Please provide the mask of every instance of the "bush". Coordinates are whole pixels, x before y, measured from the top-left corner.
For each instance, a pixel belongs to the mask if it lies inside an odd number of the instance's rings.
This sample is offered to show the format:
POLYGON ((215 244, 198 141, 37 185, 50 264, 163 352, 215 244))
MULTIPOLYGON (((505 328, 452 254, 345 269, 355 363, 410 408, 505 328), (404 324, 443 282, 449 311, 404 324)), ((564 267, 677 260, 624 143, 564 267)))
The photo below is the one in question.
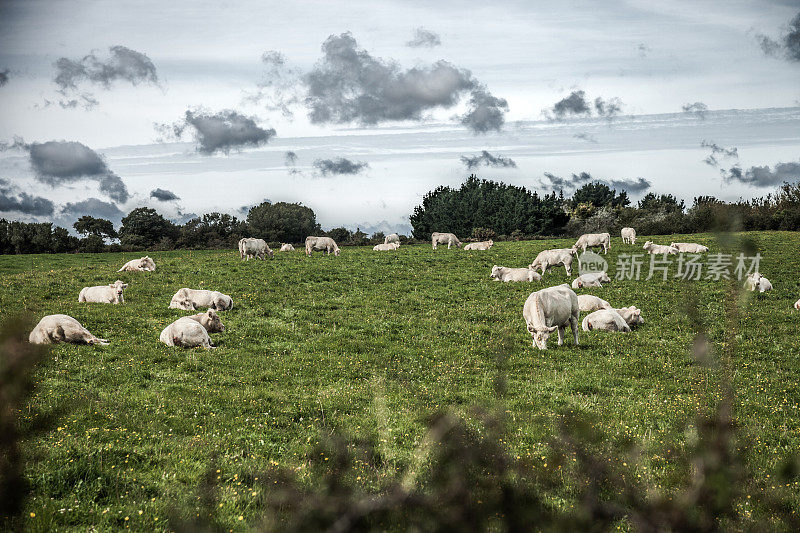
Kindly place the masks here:
POLYGON ((247 225, 250 236, 263 239, 267 241, 292 242, 296 243, 303 242, 307 236, 314 235, 322 231, 316 220, 315 213, 309 208, 298 203, 290 203, 280 202, 273 204, 266 202, 250 209, 247 218, 247 225))
POLYGON ((473 238, 479 241, 484 241, 496 238, 496 234, 494 230, 487 228, 476 227, 472 231, 472 238, 473 238))

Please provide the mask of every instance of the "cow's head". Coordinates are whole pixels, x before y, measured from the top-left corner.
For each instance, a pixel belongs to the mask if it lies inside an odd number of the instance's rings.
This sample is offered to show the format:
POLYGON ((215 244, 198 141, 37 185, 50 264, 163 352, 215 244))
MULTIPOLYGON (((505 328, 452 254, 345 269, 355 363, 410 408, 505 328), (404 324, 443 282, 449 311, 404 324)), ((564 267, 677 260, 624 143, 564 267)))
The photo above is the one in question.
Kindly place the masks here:
POLYGON ((608 275, 607 272, 603 271, 598 276, 598 280, 602 282, 610 282, 611 280, 608 275))
POLYGON ((337 256, 341 255, 340 254, 340 249, 338 248, 337 247, 334 251, 334 255, 337 256))
POLYGON ((123 292, 124 289, 127 288, 128 284, 120 280, 118 280, 114 283, 109 285, 110 288, 115 289, 117 296, 122 296, 123 292))
POLYGON ((220 319, 217 313, 212 309, 208 309, 206 313, 203 314, 200 321, 203 326, 209 333, 224 332, 225 328, 220 319))
POLYGON ((551 327, 543 326, 539 328, 535 328, 531 325, 528 325, 528 330, 532 335, 534 344, 541 350, 547 350, 547 341, 552 333, 558 329, 557 327, 551 327))
POLYGON ((498 278, 500 274, 501 267, 495 264, 492 268, 491 275, 490 273, 490 278, 498 278))

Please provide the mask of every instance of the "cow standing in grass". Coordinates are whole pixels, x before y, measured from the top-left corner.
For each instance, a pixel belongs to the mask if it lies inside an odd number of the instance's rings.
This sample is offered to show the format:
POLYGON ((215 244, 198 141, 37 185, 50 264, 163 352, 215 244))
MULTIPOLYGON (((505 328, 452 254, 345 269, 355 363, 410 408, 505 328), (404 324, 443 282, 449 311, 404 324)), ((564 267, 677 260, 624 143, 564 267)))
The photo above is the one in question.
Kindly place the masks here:
POLYGON ((567 323, 571 327, 576 345, 578 345, 579 313, 578 297, 566 283, 535 292, 530 295, 524 304, 523 313, 527 329, 533 338, 534 345, 541 350, 547 349, 547 341, 552 332, 558 331, 558 345, 562 346, 564 333, 567 323))
POLYGON ((576 251, 580 248, 582 252, 585 252, 587 248, 598 247, 602 247, 605 254, 606 254, 610 248, 610 233, 599 233, 597 234, 585 234, 580 236, 572 248, 574 254, 578 252, 576 251))
POLYGON ((305 248, 307 256, 311 256, 313 251, 325 251, 329 256, 332 252, 336 256, 338 256, 340 252, 339 247, 333 239, 329 237, 308 236, 305 241, 305 248))
POLYGON ((447 233, 433 232, 431 238, 432 246, 433 250, 436 250, 439 244, 447 244, 448 249, 450 249, 452 245, 459 247, 462 245, 461 241, 457 238, 455 234, 451 233, 447 233))
POLYGON ((568 248, 566 249, 553 249, 540 252, 529 266, 532 270, 541 269, 543 276, 549 267, 556 266, 560 264, 564 266, 566 271, 567 275, 571 275, 571 268, 574 257, 574 251, 568 248))
POLYGON ((623 243, 630 244, 635 244, 636 238, 636 232, 634 228, 626 227, 621 229, 621 235, 623 243))
POLYGON ((244 238, 239 241, 239 250, 241 259, 247 260, 251 257, 264 260, 268 254, 271 259, 275 255, 268 245, 265 240, 254 238, 244 238))

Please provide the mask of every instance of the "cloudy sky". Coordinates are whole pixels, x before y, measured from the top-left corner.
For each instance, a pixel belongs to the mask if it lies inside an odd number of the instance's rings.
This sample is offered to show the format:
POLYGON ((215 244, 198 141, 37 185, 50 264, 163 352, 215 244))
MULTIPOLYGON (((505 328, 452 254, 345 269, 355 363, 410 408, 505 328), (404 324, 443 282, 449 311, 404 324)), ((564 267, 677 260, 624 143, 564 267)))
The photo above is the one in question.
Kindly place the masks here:
POLYGON ((516 2, 285 2, 0 1, 0 216, 25 220, 51 220, 68 227, 82 213, 116 220, 135 206, 152 206, 175 221, 213 210, 237 214, 263 200, 301 202, 315 210, 322 225, 408 231, 408 216, 426 192, 441 184, 458 185, 470 172, 545 192, 557 187, 567 193, 589 180, 600 179, 638 198, 650 191, 675 194, 690 202, 695 195, 710 194, 729 200, 765 195, 784 180, 800 179, 800 0, 516 2))

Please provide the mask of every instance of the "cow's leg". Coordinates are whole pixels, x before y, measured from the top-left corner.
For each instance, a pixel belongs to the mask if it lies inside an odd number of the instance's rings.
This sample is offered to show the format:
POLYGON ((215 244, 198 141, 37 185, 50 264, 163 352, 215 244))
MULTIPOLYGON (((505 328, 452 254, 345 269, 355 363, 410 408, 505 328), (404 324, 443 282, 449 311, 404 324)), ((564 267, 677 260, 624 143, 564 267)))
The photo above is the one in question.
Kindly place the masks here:
POLYGON ((578 339, 579 322, 579 318, 578 314, 573 314, 570 318, 570 326, 572 330, 574 338, 575 343, 576 347, 579 344, 578 339))
POLYGON ((558 336, 558 346, 564 345, 563 344, 563 337, 564 331, 565 329, 563 325, 559 326, 558 326, 557 332, 558 336))

